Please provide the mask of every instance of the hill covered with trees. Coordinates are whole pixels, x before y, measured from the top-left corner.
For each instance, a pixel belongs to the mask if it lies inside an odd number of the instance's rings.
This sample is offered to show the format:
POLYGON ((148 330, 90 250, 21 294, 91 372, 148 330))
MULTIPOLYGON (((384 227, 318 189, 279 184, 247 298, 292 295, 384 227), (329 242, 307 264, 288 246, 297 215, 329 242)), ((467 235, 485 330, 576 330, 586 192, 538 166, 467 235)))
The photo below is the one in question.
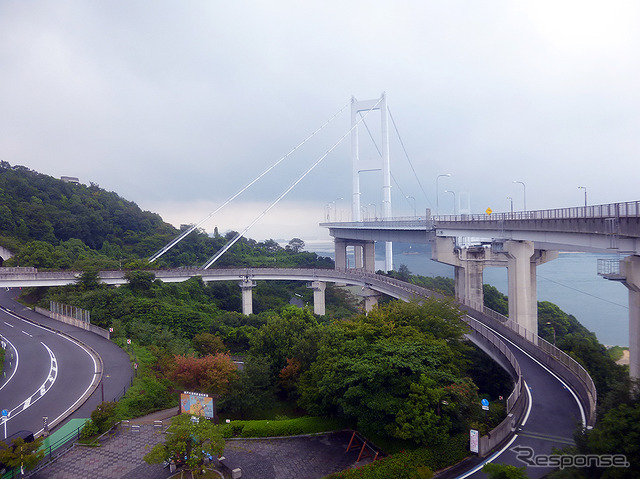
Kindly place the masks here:
MULTIPOLYGON (((180 232, 157 214, 142 210, 133 202, 126 200, 115 193, 106 191, 95 184, 86 185, 63 181, 20 166, 12 166, 6 162, 0 162, 0 244, 16 254, 5 266, 31 266, 47 269, 84 269, 91 267, 100 269, 135 268, 147 267, 143 261, 175 238, 180 232)), ((333 267, 333 260, 303 251, 304 243, 296 237, 284 248, 272 239, 263 242, 242 238, 216 263, 215 267, 233 266, 333 267)), ((156 262, 153 267, 201 266, 237 233, 217 234, 212 237, 199 230, 194 232, 156 262)))

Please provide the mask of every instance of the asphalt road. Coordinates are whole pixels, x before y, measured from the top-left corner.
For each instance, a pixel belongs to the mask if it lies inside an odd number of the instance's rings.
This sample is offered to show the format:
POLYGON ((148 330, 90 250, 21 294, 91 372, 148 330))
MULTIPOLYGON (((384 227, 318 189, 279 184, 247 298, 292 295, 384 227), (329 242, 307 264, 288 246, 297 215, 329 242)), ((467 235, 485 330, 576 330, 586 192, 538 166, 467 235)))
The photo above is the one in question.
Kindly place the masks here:
MULTIPOLYGON (((551 372, 503 337, 503 341, 509 346, 519 362, 530 396, 530 411, 526 416, 513 441, 496 456, 495 454, 489 457, 494 463, 500 463, 523 467, 526 463, 518 459, 517 455, 529 455, 521 448, 531 448, 533 456, 552 454, 554 448, 560 449, 573 443, 573 433, 577 425, 582 424, 583 416, 577 400, 567 387, 551 372)), ((550 467, 540 467, 528 465, 526 472, 527 476, 534 479, 543 477, 554 469, 550 467)), ((470 472, 458 475, 459 478, 479 478, 487 476, 480 471, 470 472)))
MULTIPOLYGON (((103 400, 113 400, 121 396, 130 384, 132 375, 131 363, 127 354, 110 341, 95 334, 40 315, 12 300, 20 291, 7 291, 3 289, 0 293, 0 306, 10 311, 0 309, 0 333, 17 348, 17 360, 13 359, 12 370, 16 373, 0 381, 0 409, 11 410, 7 424, 7 435, 24 428, 38 433, 43 428, 43 416, 48 416, 50 423, 63 415, 66 419, 81 417, 88 418, 97 405, 103 400), (91 347, 102 359, 104 367, 102 383, 84 402, 79 402, 91 384, 99 366, 86 348, 65 336, 73 338, 91 347)), ((0 430, 0 435, 4 436, 4 430, 0 430)), ((11 360, 11 352, 6 359, 11 360)))

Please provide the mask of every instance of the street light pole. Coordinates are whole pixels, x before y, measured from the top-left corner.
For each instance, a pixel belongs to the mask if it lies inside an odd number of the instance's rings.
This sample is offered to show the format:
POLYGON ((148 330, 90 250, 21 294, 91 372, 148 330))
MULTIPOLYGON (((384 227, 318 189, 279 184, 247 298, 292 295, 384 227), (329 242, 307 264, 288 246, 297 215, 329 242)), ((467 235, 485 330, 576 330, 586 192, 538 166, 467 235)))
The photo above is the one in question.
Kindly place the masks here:
POLYGON ((331 202, 334 206, 334 221, 337 221, 337 201, 342 200, 344 199, 341 197, 339 198, 337 198, 331 202))
POLYGON ((525 213, 527 211, 526 202, 526 186, 524 182, 515 180, 514 179, 513 183, 517 183, 522 184, 523 188, 523 195, 524 205, 524 209, 525 213))
POLYGON ((407 199, 413 199, 413 205, 414 217, 417 216, 416 207, 416 201, 415 197, 411 196, 406 196, 407 199))
POLYGON ((506 199, 510 200, 510 209, 512 215, 514 211, 513 210, 513 198, 509 196, 506 199))
POLYGON ((454 206, 453 211, 455 216, 457 214, 456 201, 456 195, 454 191, 448 190, 444 190, 445 193, 451 193, 453 194, 454 202, 454 206))
POLYGON ((578 189, 584 189, 584 205, 586 208, 587 204, 587 188, 584 186, 579 186, 578 189))
POLYGON ((439 215, 439 193, 438 182, 440 177, 449 177, 452 175, 448 173, 446 174, 441 174, 437 176, 436 181, 436 216, 439 215))

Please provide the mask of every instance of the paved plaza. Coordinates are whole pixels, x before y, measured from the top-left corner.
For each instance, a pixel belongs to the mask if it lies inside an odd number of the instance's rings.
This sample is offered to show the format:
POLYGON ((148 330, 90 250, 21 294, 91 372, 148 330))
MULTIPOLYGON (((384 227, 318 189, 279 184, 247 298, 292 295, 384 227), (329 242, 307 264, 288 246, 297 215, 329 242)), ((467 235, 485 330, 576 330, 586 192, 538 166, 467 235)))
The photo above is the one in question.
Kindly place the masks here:
MULTIPOLYGON (((262 439, 228 439, 226 444, 223 462, 229 469, 242 468, 242 479, 320 479, 331 473, 355 466, 360 451, 359 447, 346 452, 351 435, 348 431, 311 436, 262 439)), ((171 477, 170 469, 159 465, 147 465, 142 458, 153 446, 164 439, 164 432, 170 421, 169 416, 175 414, 175 409, 132 421, 128 427, 119 426, 102 438, 100 447, 75 446, 52 462, 30 476, 34 479, 159 479, 171 477), (162 420, 163 426, 159 425, 158 420, 162 420)), ((372 460, 368 457, 358 464, 364 464, 372 460)))

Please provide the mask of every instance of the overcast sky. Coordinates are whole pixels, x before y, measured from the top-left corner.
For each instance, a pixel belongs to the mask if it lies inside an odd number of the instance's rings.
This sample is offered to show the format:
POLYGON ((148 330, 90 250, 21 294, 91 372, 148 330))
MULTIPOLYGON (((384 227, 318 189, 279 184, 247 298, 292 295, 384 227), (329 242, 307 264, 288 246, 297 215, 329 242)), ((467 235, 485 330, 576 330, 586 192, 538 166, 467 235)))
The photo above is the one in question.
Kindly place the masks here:
MULTIPOLYGON (((360 100, 378 98, 384 91, 410 163, 392 127, 393 215, 402 216, 436 208, 436 179, 441 173, 439 198, 440 214, 453 213, 453 201, 470 197, 471 212, 509 211, 512 196, 515 210, 523 210, 525 184, 528 210, 583 205, 585 186, 590 204, 640 200, 640 3, 635 1, 335 1, 311 2, 289 1, 52 1, 3 0, 0 4, 0 159, 57 177, 68 174, 115 192, 176 225, 199 221, 348 104, 352 96, 360 100)), ((255 239, 329 238, 320 226, 331 204, 331 218, 348 220, 352 181, 349 140, 337 148, 248 234, 255 239)), ((330 125, 204 226, 242 230, 350 129, 350 116, 348 107, 330 125)), ((363 175, 363 206, 381 213, 381 174, 363 175)), ((360 131, 363 148, 376 155, 366 131, 360 131)), ((371 116, 366 122, 375 133, 380 122, 371 116)))

